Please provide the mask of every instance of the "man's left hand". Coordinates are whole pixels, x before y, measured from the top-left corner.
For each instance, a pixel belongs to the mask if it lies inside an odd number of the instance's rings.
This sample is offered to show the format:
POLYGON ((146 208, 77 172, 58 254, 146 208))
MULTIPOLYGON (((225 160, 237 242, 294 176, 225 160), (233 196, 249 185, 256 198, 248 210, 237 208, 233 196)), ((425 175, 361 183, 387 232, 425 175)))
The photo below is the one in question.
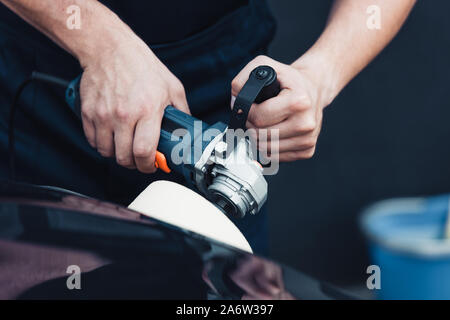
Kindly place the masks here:
POLYGON ((253 105, 248 115, 247 128, 255 128, 259 138, 260 129, 267 129, 268 138, 263 140, 258 138, 258 148, 271 154, 272 159, 277 158, 283 162, 292 161, 311 158, 314 154, 318 137, 321 129, 323 109, 332 102, 328 88, 321 83, 321 79, 314 72, 313 68, 301 64, 295 65, 287 65, 274 60, 266 56, 258 56, 247 65, 235 78, 232 82, 232 97, 236 97, 248 78, 251 71, 258 66, 263 65, 271 66, 276 71, 281 90, 278 96, 265 101, 258 105, 253 105), (271 129, 279 129, 279 152, 272 144, 270 136, 271 129))

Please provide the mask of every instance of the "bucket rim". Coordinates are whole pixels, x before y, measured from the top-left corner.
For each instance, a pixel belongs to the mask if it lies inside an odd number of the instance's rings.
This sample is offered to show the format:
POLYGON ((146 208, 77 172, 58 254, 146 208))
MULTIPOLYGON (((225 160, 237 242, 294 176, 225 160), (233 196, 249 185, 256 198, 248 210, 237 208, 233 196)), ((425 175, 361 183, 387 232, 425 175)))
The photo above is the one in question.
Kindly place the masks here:
POLYGON ((378 217, 387 216, 409 214, 424 214, 426 210, 426 203, 429 198, 423 197, 407 197, 403 198, 395 198, 379 201, 363 210, 360 222, 361 228, 368 241, 386 250, 393 251, 411 256, 432 259, 450 257, 450 239, 445 239, 433 238, 425 239, 419 242, 409 243, 405 241, 399 241, 399 239, 392 239, 384 237, 374 232, 369 222, 376 216, 378 217))

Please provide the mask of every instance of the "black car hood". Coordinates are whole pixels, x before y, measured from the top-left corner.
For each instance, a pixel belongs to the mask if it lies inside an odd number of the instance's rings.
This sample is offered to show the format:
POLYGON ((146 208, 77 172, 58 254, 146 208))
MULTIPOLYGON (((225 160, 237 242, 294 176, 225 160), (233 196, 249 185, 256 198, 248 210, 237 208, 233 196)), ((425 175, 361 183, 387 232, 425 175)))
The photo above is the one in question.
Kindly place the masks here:
POLYGON ((243 298, 260 299, 348 299, 352 297, 343 292, 284 265, 246 252, 186 230, 146 217, 124 207, 90 198, 73 192, 52 187, 46 187, 0 181, 0 298, 5 299, 239 299, 243 298), (66 284, 71 266, 80 267, 82 280, 80 290, 69 290, 66 284))

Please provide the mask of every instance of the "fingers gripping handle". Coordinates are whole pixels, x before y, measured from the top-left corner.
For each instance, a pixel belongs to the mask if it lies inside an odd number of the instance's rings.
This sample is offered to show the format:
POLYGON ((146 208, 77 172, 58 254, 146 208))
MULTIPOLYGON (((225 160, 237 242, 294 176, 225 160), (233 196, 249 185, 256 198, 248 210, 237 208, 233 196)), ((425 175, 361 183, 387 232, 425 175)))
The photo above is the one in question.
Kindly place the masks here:
POLYGON ((281 90, 280 87, 275 70, 269 66, 259 66, 250 73, 249 78, 241 90, 236 98, 229 123, 229 128, 234 129, 241 129, 245 130, 248 114, 253 103, 260 103, 278 95, 281 90))
MULTIPOLYGON (((81 119, 81 106, 80 91, 80 87, 81 75, 75 79, 71 81, 66 89, 65 98, 68 105, 71 109, 76 115, 77 117, 81 119)), ((156 151, 155 162, 155 167, 163 171, 163 172, 170 173, 171 171, 167 163, 167 160, 164 154, 159 151, 156 151)))
MULTIPOLYGON (((268 66, 259 66, 251 72, 248 80, 238 95, 233 108, 231 118, 228 126, 235 129, 240 128, 244 129, 251 106, 255 102, 260 103, 277 95, 280 91, 280 86, 274 70, 268 66)), ((74 113, 81 119, 80 83, 82 75, 70 82, 66 90, 66 102, 74 113)), ((176 113, 181 111, 176 110, 172 107, 168 106, 165 111, 163 123, 164 125, 164 119, 171 119, 179 124, 184 124, 185 127, 194 127, 189 124, 192 119, 189 115, 176 113)), ((162 152, 157 151, 155 159, 155 166, 161 170, 167 173, 171 172, 166 156, 162 152)), ((170 149, 170 143, 169 145, 163 137, 158 148, 170 149)))

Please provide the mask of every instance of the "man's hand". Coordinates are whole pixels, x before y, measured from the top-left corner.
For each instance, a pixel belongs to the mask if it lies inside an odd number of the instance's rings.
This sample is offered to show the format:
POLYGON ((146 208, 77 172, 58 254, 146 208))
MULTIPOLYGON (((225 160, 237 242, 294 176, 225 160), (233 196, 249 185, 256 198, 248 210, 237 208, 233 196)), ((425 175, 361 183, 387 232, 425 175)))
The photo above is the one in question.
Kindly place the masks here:
POLYGON ((253 105, 248 116, 247 127, 256 129, 257 134, 260 129, 266 129, 269 137, 271 130, 279 130, 279 150, 277 155, 276 146, 271 145, 271 139, 258 140, 258 146, 260 150, 272 152, 271 157, 277 158, 281 161, 291 161, 311 158, 314 153, 321 127, 323 110, 331 101, 331 97, 326 93, 330 92, 323 86, 326 82, 320 82, 313 70, 306 65, 300 65, 296 67, 278 62, 266 56, 258 56, 241 71, 232 82, 232 96, 236 97, 246 81, 251 71, 259 65, 267 65, 272 67, 276 72, 282 90, 277 97, 272 98, 258 105, 253 105))
POLYGON ((106 157, 115 157, 118 164, 131 169, 136 168, 143 173, 153 173, 156 169, 154 165, 156 149, 159 139, 161 122, 165 107, 170 104, 189 114, 183 85, 157 58, 145 44, 136 38, 122 44, 117 48, 82 61, 84 71, 80 87, 81 94, 83 127, 88 141, 102 155, 106 157))
POLYGON ((99 1, 77 0, 76 4, 80 9, 83 22, 80 30, 66 28, 67 15, 62 14, 73 1, 65 0, 58 1, 48 0, 33 1, 25 0, 0 0, 4 4, 79 60, 84 71, 80 86, 83 125, 86 137, 90 144, 106 157, 115 157, 119 164, 128 168, 135 168, 145 173, 155 172, 154 161, 160 133, 160 129, 164 108, 170 104, 189 114, 183 85, 162 63, 142 40, 116 15, 99 1))
MULTIPOLYGON (((248 64, 232 82, 232 96, 236 96, 244 84, 252 70, 259 65, 268 65, 274 68, 277 73, 282 90, 278 96, 253 107, 250 111, 247 124, 249 128, 264 129, 279 129, 279 161, 288 161, 309 158, 313 155, 321 126, 323 109, 332 102, 339 93, 388 43, 398 31, 408 15, 416 0, 400 0, 396 1, 388 0, 335 0, 326 26, 322 34, 313 46, 303 55, 290 66, 278 62, 263 56, 258 57, 248 64), (368 15, 366 10, 371 6, 376 6, 380 11, 382 19, 380 29, 372 29, 367 26, 368 15)), ((276 148, 266 141, 259 141, 259 149, 273 149, 272 158, 277 157, 276 148)))

